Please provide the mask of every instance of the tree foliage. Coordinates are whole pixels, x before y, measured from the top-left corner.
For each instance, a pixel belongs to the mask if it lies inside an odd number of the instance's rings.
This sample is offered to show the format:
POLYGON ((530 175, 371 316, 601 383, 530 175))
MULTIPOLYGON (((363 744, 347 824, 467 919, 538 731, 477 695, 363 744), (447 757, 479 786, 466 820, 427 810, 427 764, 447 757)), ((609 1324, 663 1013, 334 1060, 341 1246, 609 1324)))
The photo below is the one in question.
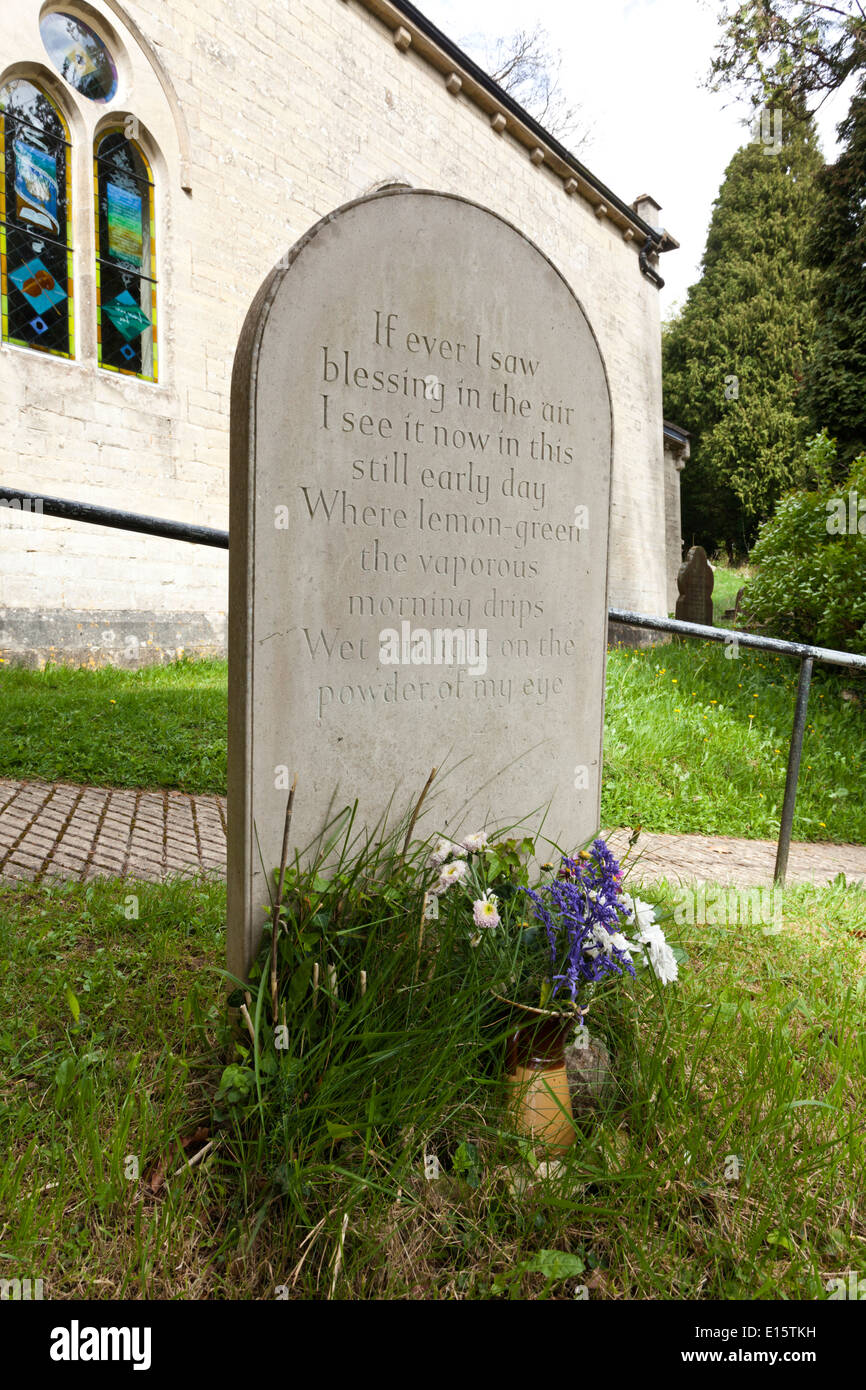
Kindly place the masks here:
POLYGON ((838 131, 845 145, 837 161, 823 170, 817 180, 816 215, 809 246, 810 261, 818 269, 816 338, 806 377, 804 401, 815 429, 827 429, 837 439, 839 459, 846 464, 866 449, 866 214, 866 80, 838 131))
POLYGON ((687 543, 699 542, 711 551, 723 543, 730 554, 746 549, 782 491, 795 480, 804 434, 798 399, 804 364, 812 340, 814 273, 805 262, 806 220, 821 159, 809 120, 785 123, 778 153, 755 141, 740 148, 731 160, 715 203, 699 280, 691 288, 681 313, 666 329, 663 346, 665 416, 691 431, 691 458, 682 475, 683 531, 687 543))
POLYGON ((531 116, 555 138, 577 150, 587 143, 590 131, 580 105, 569 98, 563 87, 562 70, 562 54, 556 50, 550 35, 538 22, 533 28, 523 28, 494 40, 482 35, 472 35, 463 40, 465 46, 492 78, 520 103, 531 116))
POLYGON ((859 652, 866 652, 866 453, 854 462, 847 476, 834 485, 836 449, 825 433, 810 441, 805 461, 814 485, 787 493, 780 501, 772 518, 763 526, 751 556, 758 572, 746 587, 741 612, 749 626, 762 627, 777 637, 859 652))
POLYGON ((743 90, 758 104, 769 101, 787 107, 804 103, 813 110, 829 93, 838 89, 850 75, 866 68, 866 7, 861 0, 839 0, 835 3, 813 3, 809 0, 747 0, 725 10, 720 19, 722 33, 713 62, 711 80, 716 88, 729 85, 743 90))

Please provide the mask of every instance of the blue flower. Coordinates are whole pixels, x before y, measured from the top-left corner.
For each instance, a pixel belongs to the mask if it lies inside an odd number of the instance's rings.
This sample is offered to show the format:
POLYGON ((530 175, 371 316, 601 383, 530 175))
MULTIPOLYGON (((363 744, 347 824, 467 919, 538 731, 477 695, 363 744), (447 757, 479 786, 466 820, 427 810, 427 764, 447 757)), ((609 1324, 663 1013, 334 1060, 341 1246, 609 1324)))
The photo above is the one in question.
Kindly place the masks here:
POLYGON ((538 891, 523 889, 531 901, 536 919, 544 926, 549 949, 552 998, 565 988, 573 1002, 582 984, 599 981, 611 975, 636 974, 622 929, 629 922, 629 912, 620 897, 622 874, 620 866, 605 842, 599 838, 594 841, 591 851, 584 851, 577 859, 562 855, 558 878, 538 891))

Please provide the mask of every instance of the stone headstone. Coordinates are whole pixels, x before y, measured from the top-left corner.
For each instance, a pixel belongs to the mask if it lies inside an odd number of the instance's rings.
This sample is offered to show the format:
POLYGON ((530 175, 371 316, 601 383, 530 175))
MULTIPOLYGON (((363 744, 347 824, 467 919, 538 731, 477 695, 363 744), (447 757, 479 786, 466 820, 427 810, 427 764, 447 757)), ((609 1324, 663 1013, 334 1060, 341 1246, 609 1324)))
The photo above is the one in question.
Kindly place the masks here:
POLYGON ((734 608, 724 610, 723 615, 726 619, 733 619, 735 623, 738 619, 743 598, 745 591, 745 586, 741 586, 738 590, 736 595, 734 608))
POLYGON ((713 626, 713 605, 712 596, 714 581, 714 574, 702 546, 693 546, 688 552, 685 562, 680 567, 677 578, 679 594, 676 604, 675 617, 679 620, 713 626))
POLYGON ((596 832, 599 820, 612 414, 605 371, 594 334, 574 294, 551 262, 511 225, 483 208, 452 195, 398 189, 349 204, 318 223, 263 285, 245 322, 233 373, 229 641, 229 967, 242 976, 256 949, 268 899, 266 880, 279 862, 288 784, 298 774, 291 847, 303 852, 339 810, 359 799, 356 826, 373 828, 391 801, 402 812, 413 804, 433 767, 440 768, 416 834, 457 834, 518 820, 571 848, 596 832))

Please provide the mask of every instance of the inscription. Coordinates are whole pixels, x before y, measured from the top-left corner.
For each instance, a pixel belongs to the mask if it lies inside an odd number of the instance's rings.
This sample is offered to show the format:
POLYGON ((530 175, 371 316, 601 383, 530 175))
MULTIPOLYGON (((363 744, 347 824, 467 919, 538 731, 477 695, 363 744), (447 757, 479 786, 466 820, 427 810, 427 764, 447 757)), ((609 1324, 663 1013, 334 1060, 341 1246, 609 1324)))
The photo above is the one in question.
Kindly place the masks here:
MULTIPOLYGON (((367 341, 326 343, 319 348, 316 444, 293 501, 275 505, 275 514, 296 519, 296 526, 280 523, 293 543, 304 546, 303 528, 336 528, 346 535, 344 615, 354 634, 301 629, 300 655, 318 667, 335 662, 370 662, 386 680, 334 686, 323 678, 315 693, 316 718, 321 721, 332 706, 398 701, 483 700, 547 702, 563 692, 562 679, 521 674, 520 665, 574 652, 574 640, 555 632, 523 634, 544 618, 545 557, 550 550, 579 547, 589 519, 572 498, 571 471, 577 455, 578 403, 544 395, 544 359, 515 344, 497 344, 480 331, 406 321, 397 309, 373 305, 367 312, 367 341), (382 673, 382 650, 372 627, 378 619, 418 620, 432 618, 491 625, 490 657, 515 669, 477 685, 463 678, 437 681, 401 680, 399 672, 382 673), (394 447, 361 455, 351 445, 357 439, 394 442, 394 447), (496 584, 479 596, 477 580, 504 581, 521 587, 511 592, 496 584), (514 423, 509 431, 500 424, 503 415, 514 423), (387 539, 400 532, 397 549, 387 539)), ((426 665, 421 646, 413 658, 413 665, 426 665)))

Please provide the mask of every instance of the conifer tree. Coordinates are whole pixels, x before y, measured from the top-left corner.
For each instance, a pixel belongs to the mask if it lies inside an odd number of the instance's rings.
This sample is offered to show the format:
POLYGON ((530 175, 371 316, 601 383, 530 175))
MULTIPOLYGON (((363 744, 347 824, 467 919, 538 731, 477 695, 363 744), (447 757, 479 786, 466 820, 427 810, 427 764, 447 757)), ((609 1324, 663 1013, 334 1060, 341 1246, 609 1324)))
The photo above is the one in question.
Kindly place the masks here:
POLYGON ((864 78, 838 133, 845 145, 836 162, 823 169, 817 180, 814 226, 808 248, 810 260, 817 270, 817 324, 814 345, 806 376, 804 401, 815 430, 826 429, 837 441, 839 463, 846 464, 866 451, 866 82, 864 78))
POLYGON ((666 328, 663 351, 665 416, 691 432, 691 458, 682 475, 683 531, 686 544, 699 543, 712 550, 722 543, 730 555, 746 549, 782 491, 795 481, 806 431, 800 399, 803 371, 813 338, 815 270, 806 263, 806 240, 816 175, 823 165, 811 122, 805 113, 782 121, 781 139, 767 145, 756 139, 740 148, 729 163, 713 212, 699 279, 691 288, 681 314, 666 328))

